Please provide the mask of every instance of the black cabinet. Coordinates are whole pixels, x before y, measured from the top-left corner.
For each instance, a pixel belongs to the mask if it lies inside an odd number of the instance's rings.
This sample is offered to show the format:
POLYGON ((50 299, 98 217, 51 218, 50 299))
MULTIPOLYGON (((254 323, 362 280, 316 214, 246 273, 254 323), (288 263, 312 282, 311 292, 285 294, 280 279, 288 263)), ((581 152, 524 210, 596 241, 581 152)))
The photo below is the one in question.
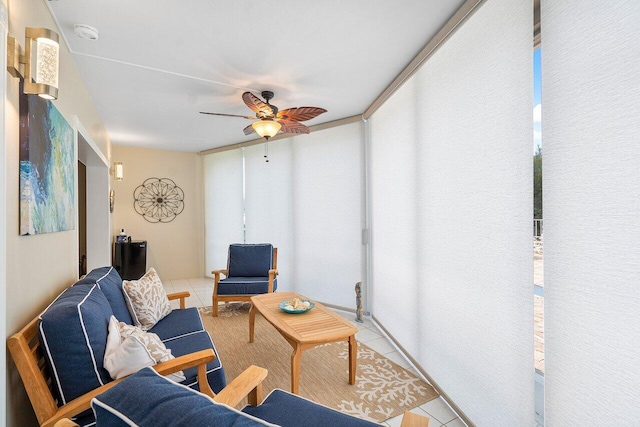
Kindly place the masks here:
POLYGON ((143 276, 146 272, 146 259, 147 241, 133 241, 129 242, 115 243, 113 264, 123 280, 136 280, 143 276))

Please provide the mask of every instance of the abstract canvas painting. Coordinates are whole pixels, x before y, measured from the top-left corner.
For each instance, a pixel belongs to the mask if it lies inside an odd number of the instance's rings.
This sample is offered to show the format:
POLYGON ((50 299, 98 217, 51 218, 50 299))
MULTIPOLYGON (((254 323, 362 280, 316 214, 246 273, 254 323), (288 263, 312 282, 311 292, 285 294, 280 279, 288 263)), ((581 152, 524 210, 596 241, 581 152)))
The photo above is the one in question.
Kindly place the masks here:
POLYGON ((21 88, 20 110, 20 235, 31 235, 75 229, 75 214, 74 201, 75 195, 74 154, 74 136, 73 129, 51 102, 35 95, 24 95, 21 88))

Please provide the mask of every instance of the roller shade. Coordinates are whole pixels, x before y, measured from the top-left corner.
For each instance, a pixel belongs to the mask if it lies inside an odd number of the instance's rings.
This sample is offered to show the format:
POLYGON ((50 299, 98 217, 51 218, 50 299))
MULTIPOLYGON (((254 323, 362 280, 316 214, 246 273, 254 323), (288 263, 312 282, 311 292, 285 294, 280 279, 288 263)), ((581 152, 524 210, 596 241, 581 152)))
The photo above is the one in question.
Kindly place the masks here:
POLYGON ((476 425, 504 426, 533 424, 533 290, 531 221, 532 215, 532 36, 533 8, 531 2, 486 1, 371 118, 371 167, 373 315, 397 339, 476 425))

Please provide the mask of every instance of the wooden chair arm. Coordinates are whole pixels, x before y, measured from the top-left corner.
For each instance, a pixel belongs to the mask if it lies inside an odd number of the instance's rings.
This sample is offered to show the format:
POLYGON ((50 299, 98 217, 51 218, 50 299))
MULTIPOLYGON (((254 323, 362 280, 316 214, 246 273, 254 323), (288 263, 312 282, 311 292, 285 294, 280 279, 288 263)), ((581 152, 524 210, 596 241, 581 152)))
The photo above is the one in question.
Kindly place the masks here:
POLYGON ((261 403, 263 398, 262 393, 262 384, 268 373, 267 369, 252 365, 245 370, 232 381, 226 385, 226 387, 215 396, 214 400, 219 403, 223 403, 228 405, 234 407, 246 397, 248 397, 248 404, 255 406, 261 403))
POLYGON ((62 406, 58 410, 52 417, 42 423, 40 427, 52 427, 59 421, 63 419, 73 417, 90 408, 90 403, 93 398, 102 393, 108 390, 116 385, 126 378, 126 377, 111 382, 100 387, 90 391, 62 406))
POLYGON ((168 300, 172 300, 179 299, 180 301, 180 309, 185 309, 186 305, 185 304, 185 299, 189 297, 190 293, 186 291, 181 292, 173 293, 167 295, 168 300))
POLYGON ((278 270, 276 269, 270 269, 268 275, 269 273, 268 282, 268 293, 270 293, 274 292, 274 283, 275 279, 278 274, 278 270))
POLYGON ((54 427, 79 427, 79 425, 71 420, 67 418, 60 420, 54 424, 54 427))
POLYGON ((19 332, 10 337, 8 341, 8 346, 17 368, 25 384, 25 388, 31 402, 37 402, 37 405, 33 405, 38 421, 41 422, 47 419, 56 412, 58 408, 55 401, 52 396, 45 378, 40 370, 38 357, 35 357, 36 348, 40 348, 39 343, 33 350, 30 346, 30 343, 37 334, 37 330, 38 318, 35 318, 19 332))
POLYGON ((228 276, 228 270, 226 269, 220 269, 218 270, 212 270, 212 272, 210 273, 214 274, 214 279, 216 279, 216 277, 219 281, 220 275, 228 276))
POLYGON ((206 364, 216 359, 215 352, 211 349, 208 349, 184 355, 156 365, 152 367, 161 375, 168 375, 197 365, 198 373, 198 383, 200 392, 208 395, 213 398, 215 394, 208 383, 206 371, 206 364))
MULTIPOLYGON (((156 365, 152 367, 162 375, 166 375, 177 372, 184 369, 196 366, 198 367, 198 381, 201 392, 206 394, 213 398, 215 396, 208 383, 206 376, 206 363, 215 360, 215 354, 212 349, 208 349, 184 355, 156 365)), ((41 424, 41 427, 52 427, 60 420, 74 416, 90 408, 90 402, 96 396, 105 392, 128 377, 123 377, 90 391, 62 406, 58 410, 53 416, 41 424)))

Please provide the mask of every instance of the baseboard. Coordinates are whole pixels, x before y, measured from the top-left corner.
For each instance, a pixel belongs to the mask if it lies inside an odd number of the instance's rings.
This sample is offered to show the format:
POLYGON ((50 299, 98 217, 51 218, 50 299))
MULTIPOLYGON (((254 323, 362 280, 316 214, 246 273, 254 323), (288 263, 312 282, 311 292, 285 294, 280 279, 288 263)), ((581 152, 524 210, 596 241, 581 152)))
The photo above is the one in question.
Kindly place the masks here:
POLYGON ((445 401, 465 424, 470 427, 475 427, 475 425, 453 401, 441 387, 437 383, 403 347, 378 320, 375 316, 371 316, 372 319, 377 327, 385 334, 388 339, 392 341, 399 350, 424 377, 442 397, 445 401))

